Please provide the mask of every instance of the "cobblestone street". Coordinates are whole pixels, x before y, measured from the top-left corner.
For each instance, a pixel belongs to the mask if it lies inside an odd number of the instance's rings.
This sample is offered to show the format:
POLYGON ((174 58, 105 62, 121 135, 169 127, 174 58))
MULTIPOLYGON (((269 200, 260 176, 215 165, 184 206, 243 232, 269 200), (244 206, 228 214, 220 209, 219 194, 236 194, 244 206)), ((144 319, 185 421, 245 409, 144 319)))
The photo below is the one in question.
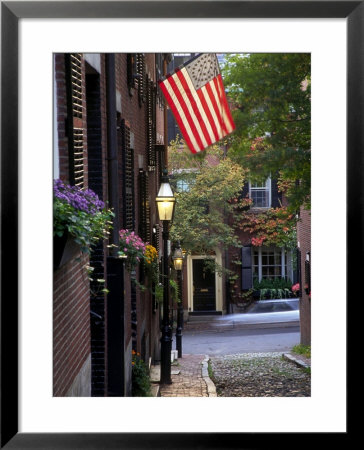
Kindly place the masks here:
POLYGON ((294 363, 283 358, 281 353, 246 353, 248 354, 228 355, 217 357, 211 357, 210 362, 213 373, 212 381, 216 384, 217 397, 309 397, 311 394, 311 379, 310 370, 305 368, 299 367, 294 363))

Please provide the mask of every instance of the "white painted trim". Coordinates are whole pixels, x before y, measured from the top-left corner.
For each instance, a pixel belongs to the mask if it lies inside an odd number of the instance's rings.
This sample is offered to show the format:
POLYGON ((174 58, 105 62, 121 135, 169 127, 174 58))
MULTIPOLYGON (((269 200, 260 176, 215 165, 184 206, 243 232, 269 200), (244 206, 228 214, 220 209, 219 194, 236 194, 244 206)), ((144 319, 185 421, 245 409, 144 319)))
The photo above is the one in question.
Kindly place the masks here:
MULTIPOLYGON (((265 186, 266 184, 266 189, 268 189, 269 198, 268 202, 268 206, 264 207, 256 206, 252 205, 252 209, 262 210, 266 210, 272 207, 272 187, 271 178, 270 176, 266 179, 265 186)), ((251 181, 248 182, 249 192, 249 197, 250 199, 252 198, 251 191, 252 193, 251 181)))
MULTIPOLYGON (((193 303, 193 259, 203 259, 207 256, 203 255, 187 255, 187 280, 188 304, 188 312, 194 312, 193 303)), ((215 272, 215 297, 216 311, 223 311, 223 301, 222 276, 215 272)), ((210 256, 215 260, 217 264, 222 265, 222 255, 220 250, 216 250, 214 256, 210 256)))
MULTIPOLYGON (((292 261, 293 255, 291 250, 287 250, 287 274, 285 272, 285 268, 284 261, 285 255, 284 257, 285 248, 275 247, 267 247, 273 250, 279 250, 281 258, 280 257, 281 275, 283 278, 287 275, 289 279, 293 281, 293 263, 292 261)), ((262 251, 268 248, 263 246, 264 247, 260 247, 253 249, 252 256, 252 270, 254 265, 254 250, 258 250, 258 280, 261 281, 262 279, 262 251)))

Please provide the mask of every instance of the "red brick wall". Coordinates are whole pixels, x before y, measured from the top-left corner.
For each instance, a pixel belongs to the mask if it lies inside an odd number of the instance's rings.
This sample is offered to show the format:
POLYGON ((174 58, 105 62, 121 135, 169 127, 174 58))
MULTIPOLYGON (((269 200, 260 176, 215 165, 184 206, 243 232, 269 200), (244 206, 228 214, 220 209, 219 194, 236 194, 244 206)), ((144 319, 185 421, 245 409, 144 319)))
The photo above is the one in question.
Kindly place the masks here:
POLYGON ((301 277, 300 284, 301 288, 300 307, 300 315, 301 337, 301 344, 306 345, 311 345, 311 298, 305 291, 305 267, 306 253, 310 251, 310 261, 312 260, 311 249, 311 219, 310 212, 301 208, 300 213, 300 220, 297 227, 297 237, 301 254, 301 277))
MULTIPOLYGON (((54 272, 53 285, 54 289, 53 296, 53 392, 55 396, 64 396, 71 386, 83 365, 86 361, 90 354, 90 309, 89 304, 90 298, 88 278, 84 266, 88 261, 88 256, 82 256, 81 261, 72 260, 54 272)), ((67 104, 64 55, 58 53, 55 57, 57 108, 57 125, 59 157, 59 171, 60 177, 65 183, 69 182, 68 146, 68 140, 66 134, 67 104)), ((87 187, 87 139, 86 116, 85 113, 83 118, 84 138, 84 182, 87 187)), ((85 71, 83 70, 82 86, 84 112, 86 107, 85 84, 85 71)))
POLYGON ((54 273, 53 323, 53 396, 64 396, 69 389, 72 383, 90 354, 90 329, 89 284, 87 275, 84 266, 89 259, 84 255, 78 263, 73 259, 64 265, 54 273))

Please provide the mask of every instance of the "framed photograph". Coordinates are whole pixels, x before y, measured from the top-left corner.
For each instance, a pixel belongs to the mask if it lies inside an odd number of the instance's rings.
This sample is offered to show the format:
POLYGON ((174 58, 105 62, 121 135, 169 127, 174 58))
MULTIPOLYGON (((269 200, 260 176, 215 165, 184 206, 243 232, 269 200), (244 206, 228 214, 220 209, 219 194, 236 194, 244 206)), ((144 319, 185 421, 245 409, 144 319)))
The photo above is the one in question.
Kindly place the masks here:
POLYGON ((361 266, 353 256, 363 227, 362 183, 363 159, 364 7, 361 1, 145 1, 19 1, 1 2, 1 413, 1 448, 72 448, 76 449, 117 448, 249 448, 281 443, 293 445, 296 439, 309 444, 315 432, 315 439, 327 439, 329 434, 335 434, 335 440, 347 439, 346 293, 360 278, 361 266), (317 215, 312 243, 317 259, 313 268, 315 293, 313 338, 317 379, 313 385, 312 399, 248 399, 242 404, 239 399, 207 399, 211 403, 166 399, 152 400, 99 398, 52 398, 52 363, 51 266, 51 246, 52 194, 43 188, 52 178, 52 105, 52 53, 73 52, 126 53, 135 49, 147 52, 192 50, 218 52, 312 52, 313 108, 313 146, 323 151, 312 155, 314 199, 313 210, 317 215), (333 370, 340 389, 334 392, 329 370, 331 358, 337 358, 333 370))

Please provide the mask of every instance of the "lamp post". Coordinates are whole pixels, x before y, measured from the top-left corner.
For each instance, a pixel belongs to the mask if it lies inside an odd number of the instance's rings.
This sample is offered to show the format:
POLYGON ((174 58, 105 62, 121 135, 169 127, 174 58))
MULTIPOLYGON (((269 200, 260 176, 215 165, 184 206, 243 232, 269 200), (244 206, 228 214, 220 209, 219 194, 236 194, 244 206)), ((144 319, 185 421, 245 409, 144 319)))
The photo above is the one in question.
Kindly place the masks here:
POLYGON ((178 246, 175 250, 173 257, 174 267, 177 272, 178 285, 180 289, 180 300, 177 307, 177 319, 176 340, 176 348, 178 352, 178 358, 182 358, 182 338, 183 316, 182 293, 182 277, 183 257, 183 253, 179 242, 178 246))
POLYGON ((161 179, 161 185, 156 200, 158 210, 159 218, 162 222, 163 226, 162 236, 163 240, 163 268, 162 272, 163 280, 163 314, 162 325, 161 348, 161 375, 160 380, 161 384, 171 384, 171 359, 172 341, 169 316, 169 277, 168 254, 169 224, 172 220, 174 211, 175 199, 169 181, 167 171, 165 168, 161 179))

